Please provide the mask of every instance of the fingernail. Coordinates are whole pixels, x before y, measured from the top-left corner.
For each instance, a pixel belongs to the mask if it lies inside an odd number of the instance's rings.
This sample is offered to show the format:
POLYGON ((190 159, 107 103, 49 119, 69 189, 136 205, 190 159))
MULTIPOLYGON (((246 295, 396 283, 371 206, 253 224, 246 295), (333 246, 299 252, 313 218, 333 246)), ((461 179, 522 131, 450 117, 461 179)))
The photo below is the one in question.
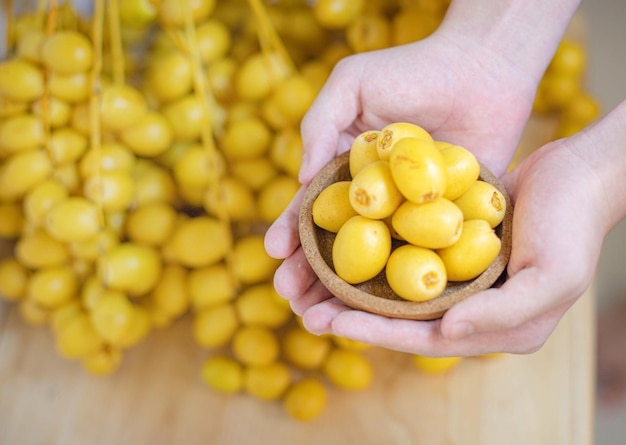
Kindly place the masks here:
POLYGON ((470 322, 466 321, 462 321, 454 324, 450 327, 449 331, 448 338, 452 340, 458 340, 466 337, 470 335, 474 332, 474 327, 470 322))

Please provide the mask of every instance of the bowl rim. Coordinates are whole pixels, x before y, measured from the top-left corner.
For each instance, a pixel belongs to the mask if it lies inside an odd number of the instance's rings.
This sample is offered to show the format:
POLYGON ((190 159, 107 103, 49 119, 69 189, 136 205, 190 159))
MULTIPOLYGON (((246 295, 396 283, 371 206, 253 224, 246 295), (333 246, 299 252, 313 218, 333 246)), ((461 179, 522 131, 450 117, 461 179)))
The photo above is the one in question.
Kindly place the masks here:
MULTIPOLYGON (((410 301, 397 297, 397 299, 375 295, 365 290, 363 284, 353 285, 340 278, 322 256, 319 246, 319 231, 324 231, 327 237, 335 235, 320 228, 313 223, 312 210, 313 203, 322 190, 332 183, 341 180, 349 180, 349 151, 346 151, 326 164, 314 178, 305 191, 299 213, 299 232, 303 252, 312 269, 329 292, 349 307, 389 317, 419 320, 431 320, 439 318, 451 307, 472 295, 504 280, 506 268, 510 256, 513 208, 510 196, 500 180, 481 163, 479 179, 493 184, 504 196, 506 203, 506 209, 503 221, 496 228, 496 232, 501 240, 501 248, 497 257, 486 270, 473 280, 449 284, 442 294, 430 300, 421 302, 410 301)), ((384 269, 379 275, 384 274, 384 269)))

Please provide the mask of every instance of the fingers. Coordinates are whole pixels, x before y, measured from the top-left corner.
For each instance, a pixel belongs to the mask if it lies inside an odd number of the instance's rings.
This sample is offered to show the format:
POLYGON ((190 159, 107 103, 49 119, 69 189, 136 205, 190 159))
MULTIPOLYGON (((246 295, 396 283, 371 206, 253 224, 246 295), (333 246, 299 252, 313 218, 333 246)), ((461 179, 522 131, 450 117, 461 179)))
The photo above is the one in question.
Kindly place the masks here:
POLYGON ((565 309, 555 310, 519 327, 504 331, 475 333, 458 340, 451 340, 443 336, 440 329, 441 320, 421 321, 394 319, 347 308, 335 300, 327 300, 308 309, 303 315, 304 327, 318 335, 328 333, 388 349, 433 357, 474 356, 498 352, 505 352, 523 354, 534 352, 544 343, 554 329, 565 309))
MULTIPOLYGON (((355 312, 335 298, 334 298, 312 306, 302 313, 303 323, 306 329, 317 335, 321 335, 327 333, 334 333, 333 322, 341 312, 355 312)), ((354 338, 347 334, 346 338, 354 338)))
POLYGON ((301 131, 304 153, 299 174, 300 183, 309 184, 313 178, 324 166, 341 152, 348 149, 347 139, 342 137, 343 132, 352 126, 360 111, 359 100, 359 83, 355 71, 357 71, 356 64, 351 62, 355 59, 351 57, 349 62, 345 60, 338 63, 322 89, 304 117, 301 124, 301 131))
POLYGON ((295 300, 306 292, 317 279, 317 277, 311 268, 306 258, 302 249, 298 248, 292 255, 283 261, 274 274, 274 286, 277 292, 284 298, 288 300, 295 300))
POLYGON ((442 336, 450 340, 459 340, 475 333, 492 332, 501 332, 514 329, 556 309, 560 310, 564 307, 569 307, 578 296, 567 295, 555 285, 554 280, 550 279, 536 267, 523 269, 506 281, 502 287, 489 289, 474 295, 451 308, 443 317, 441 327, 442 336))
POLYGON ((291 300, 290 303, 291 308, 294 313, 300 316, 304 315, 308 309, 325 301, 333 298, 332 294, 328 291, 320 281, 316 280, 307 290, 296 298, 291 300))
POLYGON ((266 232, 264 240, 265 249, 271 257, 281 259, 289 257, 297 249, 300 244, 299 235, 299 212, 306 187, 302 186, 298 191, 281 215, 275 220, 266 232))

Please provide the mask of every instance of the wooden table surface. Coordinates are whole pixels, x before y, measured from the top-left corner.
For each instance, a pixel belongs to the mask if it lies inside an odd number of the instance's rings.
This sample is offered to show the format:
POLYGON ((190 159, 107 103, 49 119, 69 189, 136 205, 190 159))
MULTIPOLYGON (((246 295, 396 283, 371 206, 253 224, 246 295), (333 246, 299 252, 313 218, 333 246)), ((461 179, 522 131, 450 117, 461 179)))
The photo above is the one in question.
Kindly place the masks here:
POLYGON ((97 378, 87 375, 78 364, 57 356, 49 329, 24 325, 16 309, 6 304, 0 306, 0 445, 52 445, 283 444, 370 444, 591 445, 593 436, 594 382, 594 309, 593 292, 589 290, 564 318, 543 348, 534 354, 465 359, 446 375, 427 375, 416 371, 407 355, 378 349, 369 351, 375 366, 374 385, 365 392, 330 391, 329 406, 319 418, 309 423, 301 423, 288 418, 278 403, 259 401, 247 396, 223 396, 207 388, 200 379, 199 370, 206 353, 194 344, 188 319, 182 319, 166 330, 156 332, 126 355, 121 369, 113 377, 97 378))

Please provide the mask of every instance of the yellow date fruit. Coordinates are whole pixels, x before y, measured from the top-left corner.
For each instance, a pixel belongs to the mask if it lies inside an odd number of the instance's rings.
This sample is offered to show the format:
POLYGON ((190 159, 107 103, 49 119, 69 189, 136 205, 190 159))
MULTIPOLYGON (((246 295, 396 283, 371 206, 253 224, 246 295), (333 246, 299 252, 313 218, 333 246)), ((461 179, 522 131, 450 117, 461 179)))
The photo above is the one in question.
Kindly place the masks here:
POLYGON ((358 215, 350 203, 349 194, 351 181, 338 181, 330 185, 321 192, 313 203, 312 210, 313 221, 317 226, 334 233, 338 232, 342 225, 353 216, 358 215))
POLYGON ((377 140, 377 149, 380 160, 389 160, 394 147, 399 140, 409 137, 424 140, 434 144, 432 137, 426 130, 419 126, 411 123, 403 122, 395 122, 383 127, 377 140))
POLYGON ((349 198, 351 206, 361 215, 373 219, 383 219, 391 215, 402 202, 404 198, 393 180, 388 161, 376 161, 364 167, 352 180, 349 191, 349 198))
POLYGON ((499 254, 501 246, 501 241, 487 221, 479 219, 469 220, 464 222, 461 236, 455 244, 449 247, 437 250, 437 252, 445 265, 449 281, 465 281, 473 279, 477 277, 486 270, 499 254))
POLYGON ((442 155, 432 141, 414 138, 404 138, 396 142, 390 158, 390 169, 392 177, 397 187, 407 200, 419 204, 435 199, 444 195, 448 182, 445 162, 442 155))
POLYGON ((483 219, 487 221, 493 229, 500 224, 504 218, 506 207, 506 202, 502 193, 492 184, 482 181, 476 181, 464 194, 454 201, 463 213, 465 220, 478 219, 483 219))
POLYGON ((363 390, 369 387, 373 379, 374 370, 371 364, 365 356, 359 352, 338 348, 334 348, 328 355, 322 369, 323 373, 336 387, 347 390, 363 390))
POLYGON ((480 165, 474 155, 468 150, 460 146, 454 145, 449 145, 441 149, 441 153, 445 161, 448 180, 444 197, 449 199, 454 200, 463 194, 479 178, 480 170, 480 165))
POLYGON ((339 277, 351 284, 361 283, 374 277, 383 270, 391 252, 391 238, 389 230, 385 222, 371 219, 358 215, 348 220, 341 228, 337 234, 332 247, 332 255, 335 271, 339 277))
POLYGON ((386 269, 386 277, 391 288, 398 296, 411 301, 426 301, 437 297, 445 290, 447 283, 447 273, 443 261, 433 250, 407 244, 396 248, 390 255, 386 269))
POLYGON ((349 168, 351 177, 355 177, 358 172, 365 166, 373 162, 380 160, 378 153, 377 145, 378 139, 380 135, 380 131, 373 130, 375 131, 367 131, 362 133, 355 138, 351 146, 349 157, 349 168))
POLYGON ((392 217, 392 226, 399 236, 410 243, 419 246, 432 249, 447 247, 455 243, 460 237, 464 218, 461 210, 451 201, 444 198, 440 198, 423 204, 416 204, 406 200, 394 213, 392 217))

